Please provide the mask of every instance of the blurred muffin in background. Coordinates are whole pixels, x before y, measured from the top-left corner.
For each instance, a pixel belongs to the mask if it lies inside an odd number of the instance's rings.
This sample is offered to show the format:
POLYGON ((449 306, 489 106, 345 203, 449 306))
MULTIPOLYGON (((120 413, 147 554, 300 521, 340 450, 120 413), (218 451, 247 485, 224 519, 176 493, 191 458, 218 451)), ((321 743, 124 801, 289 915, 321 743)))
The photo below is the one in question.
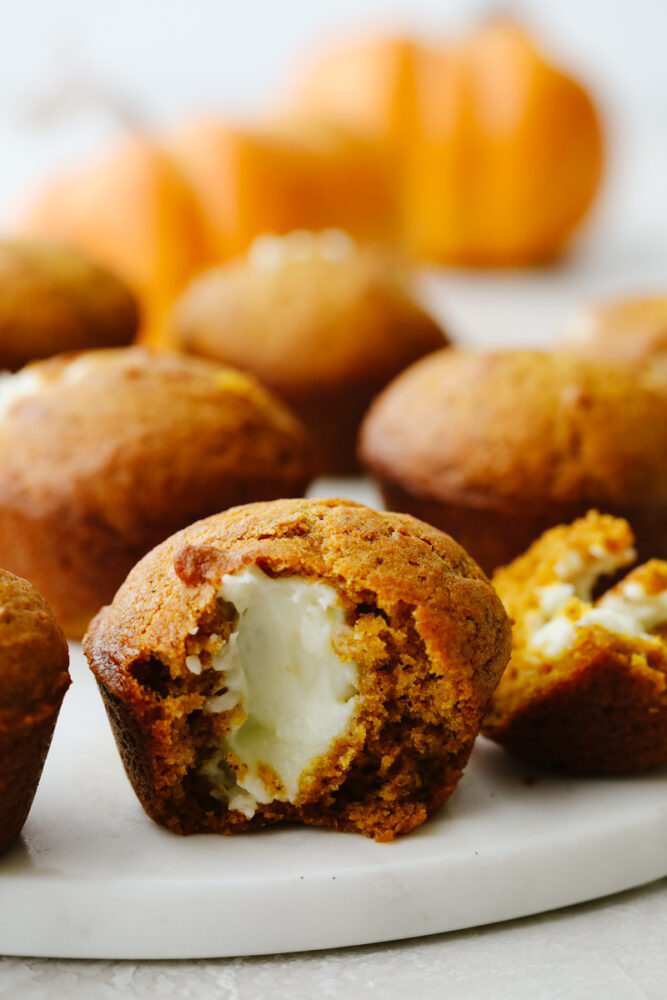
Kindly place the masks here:
POLYGON ((49 748, 62 701, 70 682, 68 670, 69 654, 65 638, 46 603, 27 581, 0 568, 0 854, 7 849, 22 829, 33 800, 49 748))
POLYGON ((79 638, 93 614, 110 599, 136 561, 159 541, 196 520, 236 504, 302 494, 311 476, 311 447, 304 429, 285 407, 244 374, 196 358, 133 347, 55 357, 32 365, 0 382, 0 565, 31 580, 48 601, 69 637, 79 638))
POLYGON ((448 532, 462 544, 487 572, 512 560, 549 526, 570 521, 594 507, 627 518, 635 532, 640 558, 667 557, 667 396, 617 367, 566 356, 524 350, 474 354, 451 350, 439 352, 414 364, 381 393, 366 416, 360 435, 360 458, 381 486, 388 509, 404 510, 448 532))
POLYGON ((212 264, 245 251, 256 236, 267 231, 282 233, 298 228, 323 228, 332 225, 348 228, 362 239, 390 240, 395 234, 395 214, 389 168, 379 151, 363 138, 325 122, 306 118, 234 123, 208 118, 193 118, 167 129, 163 134, 131 132, 93 159, 47 181, 23 206, 16 224, 19 232, 30 236, 63 240, 89 254, 122 276, 138 296, 142 309, 141 341, 169 348, 163 321, 175 298, 195 275, 212 264))
POLYGON ((412 298, 407 273, 393 256, 380 248, 358 245, 340 229, 319 232, 295 231, 283 237, 265 235, 254 242, 248 253, 198 276, 176 304, 172 318, 175 340, 182 349, 249 371, 290 404, 309 429, 317 448, 320 473, 341 474, 356 472, 355 443, 359 425, 370 401, 389 380, 414 360, 447 344, 446 335, 412 298))
POLYGON ((71 170, 48 180, 21 210, 17 225, 18 232, 32 237, 62 240, 86 253, 118 274, 129 284, 141 303, 142 319, 140 340, 163 345, 163 323, 165 314, 175 298, 195 273, 212 260, 200 206, 175 162, 151 135, 134 132, 125 135, 119 142, 71 170))
POLYGON ((377 512, 346 499, 284 500, 239 507, 191 526, 154 549, 133 570, 111 604, 95 618, 85 638, 85 651, 100 688, 127 773, 148 816, 177 833, 237 833, 287 821, 362 833, 383 842, 409 832, 433 814, 453 792, 470 754, 482 715, 507 662, 511 641, 509 618, 491 585, 467 554, 450 538, 407 516, 377 512))
POLYGON ((581 357, 620 364, 627 369, 640 372, 654 382, 667 388, 667 295, 655 295, 615 299, 586 306, 573 316, 566 325, 559 340, 559 347, 563 350, 581 357))
POLYGON ((55 243, 16 239, 0 241, 0 368, 15 370, 32 360, 44 358, 63 351, 128 345, 133 339, 139 326, 138 306, 133 294, 119 278, 70 247, 55 243))

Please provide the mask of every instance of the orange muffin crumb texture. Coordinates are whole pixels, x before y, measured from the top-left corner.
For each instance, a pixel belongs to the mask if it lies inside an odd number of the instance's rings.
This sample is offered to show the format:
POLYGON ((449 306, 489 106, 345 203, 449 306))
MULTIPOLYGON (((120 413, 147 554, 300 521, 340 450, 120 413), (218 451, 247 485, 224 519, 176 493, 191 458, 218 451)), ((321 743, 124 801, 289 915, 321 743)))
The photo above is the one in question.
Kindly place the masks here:
POLYGON ((634 539, 627 521, 591 511, 586 517, 546 532, 525 554, 497 572, 492 581, 514 622, 513 648, 510 663, 493 696, 482 731, 524 760, 573 772, 628 773, 667 763, 667 561, 653 559, 638 567, 594 599, 599 580, 616 575, 635 560, 634 539))

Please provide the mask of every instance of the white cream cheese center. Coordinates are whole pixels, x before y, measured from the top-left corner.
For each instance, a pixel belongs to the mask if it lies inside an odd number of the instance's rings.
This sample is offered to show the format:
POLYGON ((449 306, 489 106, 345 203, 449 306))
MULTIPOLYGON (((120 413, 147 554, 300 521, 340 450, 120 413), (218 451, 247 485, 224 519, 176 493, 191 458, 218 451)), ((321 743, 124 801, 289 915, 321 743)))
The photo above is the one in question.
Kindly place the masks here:
POLYGON ((545 655, 553 657, 560 655, 573 645, 576 639, 576 630, 581 627, 596 625, 613 634, 650 640, 655 629, 667 621, 667 590, 649 595, 639 581, 629 580, 602 596, 596 605, 590 607, 574 621, 563 614, 557 614, 533 633, 530 639, 530 645, 538 649, 545 655))
POLYGON ((227 734, 219 751, 201 770, 215 787, 214 795, 227 801, 228 807, 252 816, 257 804, 277 800, 296 802, 301 779, 315 761, 331 747, 332 741, 346 733, 358 704, 357 667, 353 661, 343 662, 334 649, 333 637, 347 627, 338 595, 332 587, 296 576, 271 578, 254 566, 223 578, 217 595, 234 606, 239 617, 234 632, 212 659, 213 670, 224 671, 226 691, 204 703, 205 713, 225 712, 240 704, 246 717, 227 734), (267 787, 260 773, 261 765, 269 766, 282 787, 277 793, 267 787), (235 754, 242 767, 236 776, 225 762, 226 754, 235 754))
POLYGON ((41 391, 46 383, 45 379, 31 368, 27 368, 15 373, 0 373, 0 419, 4 418, 11 410, 14 403, 22 399, 35 396, 41 391))

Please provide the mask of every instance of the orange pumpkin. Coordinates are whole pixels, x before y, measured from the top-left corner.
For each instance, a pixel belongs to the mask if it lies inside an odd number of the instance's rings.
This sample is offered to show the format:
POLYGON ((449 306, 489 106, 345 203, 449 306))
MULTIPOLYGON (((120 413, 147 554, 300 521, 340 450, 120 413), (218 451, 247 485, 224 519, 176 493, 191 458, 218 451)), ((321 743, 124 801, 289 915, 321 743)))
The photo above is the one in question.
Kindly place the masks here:
POLYGON ((143 339, 162 343, 165 311, 190 278, 209 264, 243 251, 259 233, 340 227, 361 239, 397 239, 413 257, 456 264, 495 265, 531 263, 557 252, 591 202, 603 168, 601 130, 592 101, 579 85, 546 61, 525 32, 511 22, 495 21, 485 23, 459 48, 427 47, 405 38, 377 40, 340 48, 318 61, 307 75, 289 118, 240 128, 205 119, 174 130, 162 139, 133 134, 97 161, 46 187, 23 218, 21 231, 68 241, 117 271, 135 290, 144 306, 143 339))
POLYGON ((19 224, 20 232, 63 240, 83 250, 124 277, 142 301, 144 316, 140 339, 168 346, 168 331, 163 321, 168 308, 195 273, 209 264, 244 251, 256 236, 267 231, 281 234, 297 228, 321 229, 337 225, 360 239, 389 238, 395 218, 388 177, 375 147, 332 126, 307 121, 275 123, 271 126, 233 127, 203 119, 174 130, 161 140, 133 134, 98 159, 47 185, 23 214, 19 224))
POLYGON ((303 114, 337 123, 341 127, 354 130, 381 145, 384 151, 399 156, 406 151, 407 138, 418 126, 416 88, 416 70, 422 49, 416 42, 407 38, 377 38, 359 39, 319 53, 311 59, 301 76, 290 103, 303 114))
POLYGON ((363 128, 394 163, 398 180, 396 194, 404 242, 410 253, 425 259, 455 264, 502 265, 533 263, 557 252, 591 204, 601 177, 603 155, 600 122, 591 99, 578 83, 549 63, 522 28, 507 20, 484 21, 459 47, 426 47, 398 38, 361 42, 329 52, 305 75, 295 105, 311 114, 321 114, 345 127, 363 128))
POLYGON ((389 237, 394 219, 393 202, 384 164, 375 146, 335 127, 314 121, 287 121, 249 127, 231 127, 210 118, 189 122, 167 135, 167 146, 198 198, 207 220, 209 240, 219 260, 245 251, 255 237, 266 232, 283 234, 297 228, 319 230, 336 226, 361 239, 389 237))
POLYGON ((130 136, 98 159, 46 186, 22 215, 18 227, 22 233, 55 238, 76 246, 123 277, 136 293, 142 305, 143 318, 141 339, 156 343, 163 341, 163 317, 176 296, 198 269, 202 269, 211 258, 199 204, 170 157, 148 138, 138 134, 130 136))

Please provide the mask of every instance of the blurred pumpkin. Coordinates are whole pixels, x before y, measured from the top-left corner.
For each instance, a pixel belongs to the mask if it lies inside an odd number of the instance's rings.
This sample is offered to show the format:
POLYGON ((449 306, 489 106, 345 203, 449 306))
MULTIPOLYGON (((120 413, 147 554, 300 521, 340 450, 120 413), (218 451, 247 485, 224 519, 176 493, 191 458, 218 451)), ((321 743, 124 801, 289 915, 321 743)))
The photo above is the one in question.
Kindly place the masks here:
POLYGON ((363 240, 390 237, 394 214, 386 168, 375 146, 333 126, 313 120, 285 121, 251 127, 231 127, 211 118, 188 121, 168 135, 165 143, 198 199, 207 223, 209 240, 219 260, 244 252, 258 235, 265 233, 284 234, 297 229, 318 230, 336 226, 363 240))
POLYGON ((304 76, 293 104, 300 110, 329 117, 341 126, 365 129, 396 166, 398 208, 406 248, 417 257, 438 262, 469 265, 512 265, 536 262, 557 252, 593 200, 601 176, 603 156, 600 121, 590 97, 577 82, 549 63, 523 29, 505 18, 484 21, 459 47, 427 47, 398 38, 361 41, 326 53, 304 76))
POLYGON ((160 343, 163 337, 163 320, 168 307, 193 275, 211 260, 199 204, 171 158, 148 137, 133 133, 98 159, 46 185, 19 218, 18 228, 24 234, 57 239, 83 250, 126 280, 142 304, 143 322, 140 336, 142 340, 160 343))
POLYGON ((159 139, 135 133, 95 162, 48 185, 30 206, 19 228, 24 233, 67 241, 119 273, 132 287, 142 303, 145 320, 141 340, 164 343, 164 317, 172 301, 198 271, 245 250, 263 232, 282 234, 298 229, 342 228, 361 241, 396 239, 411 256, 453 264, 502 265, 531 263, 556 253, 592 201, 602 170, 602 141, 598 118, 589 96, 577 83, 548 63, 523 30, 507 20, 483 23, 460 48, 427 47, 405 38, 361 42, 334 50, 308 71, 288 116, 242 128, 210 120, 192 121, 159 139))
POLYGON ((20 233, 56 238, 81 249, 125 278, 142 302, 144 319, 140 340, 170 346, 164 320, 166 311, 191 278, 206 266, 246 250, 256 236, 269 231, 280 235, 298 228, 317 229, 338 225, 360 239, 388 239, 395 217, 387 176, 376 148, 335 127, 311 121, 277 122, 270 126, 232 127, 213 120, 194 120, 158 139, 134 133, 100 158, 46 185, 23 213, 18 226, 20 233))
POLYGON ((416 70, 423 48, 408 38, 388 38, 376 37, 357 39, 316 54, 302 72, 290 103, 302 114, 318 117, 356 131, 383 147, 384 152, 399 156, 406 151, 408 136, 418 128, 416 70))

